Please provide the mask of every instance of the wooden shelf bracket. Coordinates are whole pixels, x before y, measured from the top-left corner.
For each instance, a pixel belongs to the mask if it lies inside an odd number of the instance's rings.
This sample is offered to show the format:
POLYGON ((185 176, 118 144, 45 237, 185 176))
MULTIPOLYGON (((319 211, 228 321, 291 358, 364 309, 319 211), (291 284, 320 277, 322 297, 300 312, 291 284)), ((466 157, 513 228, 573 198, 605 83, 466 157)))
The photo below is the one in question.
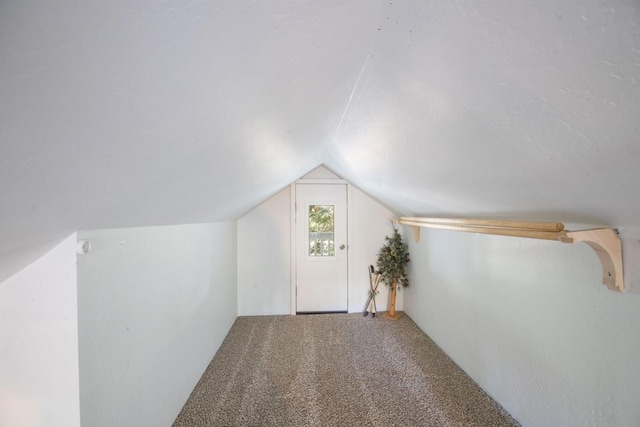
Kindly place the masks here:
POLYGON ((564 243, 574 243, 583 242, 590 246, 596 253, 602 265, 603 283, 610 290, 624 292, 624 282, 621 241, 616 230, 609 228, 569 231, 564 229, 564 224, 552 222, 532 222, 497 220, 436 218, 412 217, 402 217, 396 222, 406 225, 411 226, 416 243, 420 240, 420 227, 433 228, 476 233, 560 241, 564 243))
POLYGON ((602 265, 603 283, 611 290, 624 292, 624 280, 623 271, 622 248, 621 241, 615 229, 593 229, 591 230, 567 231, 567 237, 575 243, 583 242, 590 246, 596 253, 602 265))

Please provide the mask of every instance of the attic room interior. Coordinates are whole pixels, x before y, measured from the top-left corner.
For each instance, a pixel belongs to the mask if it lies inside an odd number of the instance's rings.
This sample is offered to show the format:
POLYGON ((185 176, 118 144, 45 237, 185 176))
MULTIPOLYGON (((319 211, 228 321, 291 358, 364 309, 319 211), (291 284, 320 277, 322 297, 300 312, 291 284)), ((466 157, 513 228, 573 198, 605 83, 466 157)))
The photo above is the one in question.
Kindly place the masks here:
MULTIPOLYGON (((342 188, 346 215, 344 246, 346 280, 338 292, 316 292, 305 302, 335 296, 345 317, 357 319, 362 335, 408 323, 413 334, 427 336, 450 363, 522 426, 636 426, 640 424, 640 196, 640 5, 636 0, 517 2, 504 0, 266 1, 261 2, 179 1, 42 2, 0 1, 0 426, 171 426, 227 336, 249 341, 246 323, 316 319, 319 325, 334 315, 300 316, 298 247, 298 189, 307 186, 342 188), (423 218, 559 223, 568 230, 606 229, 621 251, 610 256, 618 285, 607 285, 608 264, 594 245, 422 227, 423 218), (409 248, 409 286, 398 293, 397 307, 405 319, 397 322, 360 316, 370 287, 368 269, 395 224, 409 248)), ((392 342, 374 335, 362 363, 372 363, 392 342)), ((383 312, 391 296, 384 285, 377 300, 383 312)), ((400 377, 411 383, 419 368, 400 377)), ((277 350, 285 358, 293 356, 285 345, 277 350)))

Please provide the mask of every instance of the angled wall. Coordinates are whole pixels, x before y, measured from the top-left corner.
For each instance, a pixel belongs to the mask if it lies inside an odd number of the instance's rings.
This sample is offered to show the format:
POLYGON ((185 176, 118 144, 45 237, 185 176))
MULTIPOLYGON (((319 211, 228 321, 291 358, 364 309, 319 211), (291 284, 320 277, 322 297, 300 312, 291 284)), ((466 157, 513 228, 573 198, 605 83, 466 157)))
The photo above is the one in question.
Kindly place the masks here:
MULTIPOLYGON (((291 313, 291 228, 290 221, 291 199, 290 188, 287 187, 238 220, 238 315, 270 315, 291 313)), ((396 216, 386 208, 357 188, 351 186, 349 211, 352 219, 349 223, 350 242, 348 306, 349 312, 357 312, 362 310, 368 293, 369 283, 367 268, 369 264, 375 264, 378 250, 384 243, 384 237, 392 233, 391 220, 396 216)), ((383 312, 388 302, 388 290, 381 285, 378 300, 378 309, 383 312)), ((320 179, 332 177, 324 171, 316 170, 312 176, 320 179)), ((402 293, 400 293, 397 304, 397 309, 402 309, 402 293)))
MULTIPOLYGON (((411 253, 410 274, 413 284, 405 293, 405 310, 426 333, 484 389, 525 426, 633 426, 640 420, 640 373, 637 356, 640 352, 640 295, 611 292, 601 282, 601 267, 595 253, 585 244, 566 245, 553 242, 422 229, 420 243, 408 238, 411 253)), ((405 235, 412 235, 407 227, 405 235)))
POLYGON ((80 351, 80 398, 82 425, 100 427, 168 426, 172 424, 203 372, 222 342, 237 315, 236 286, 236 226, 234 222, 89 231, 80 233, 80 238, 90 240, 92 251, 78 258, 78 300, 80 351))
POLYGON ((76 282, 76 234, 74 233, 42 257, 0 284, 0 426, 49 427, 76 427, 80 425, 78 353, 78 336, 76 282))

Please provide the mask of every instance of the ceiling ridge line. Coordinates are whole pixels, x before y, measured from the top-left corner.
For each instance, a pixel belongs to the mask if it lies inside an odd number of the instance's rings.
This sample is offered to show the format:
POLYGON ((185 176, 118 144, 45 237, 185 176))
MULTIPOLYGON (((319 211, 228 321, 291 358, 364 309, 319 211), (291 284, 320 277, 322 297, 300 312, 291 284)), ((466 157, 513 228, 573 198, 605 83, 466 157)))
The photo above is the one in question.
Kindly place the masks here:
MULTIPOLYGON (((378 36, 380 32, 378 27, 374 37, 374 38, 367 53, 366 57, 358 75, 355 81, 342 114, 338 123, 335 131, 331 139, 331 146, 335 145, 336 141, 336 137, 339 132, 343 122, 349 109, 355 92, 359 85, 360 80, 369 61, 369 60, 373 55, 373 50, 377 42, 378 36)), ((382 15, 383 7, 384 0, 381 0, 380 11, 379 19, 382 15)))

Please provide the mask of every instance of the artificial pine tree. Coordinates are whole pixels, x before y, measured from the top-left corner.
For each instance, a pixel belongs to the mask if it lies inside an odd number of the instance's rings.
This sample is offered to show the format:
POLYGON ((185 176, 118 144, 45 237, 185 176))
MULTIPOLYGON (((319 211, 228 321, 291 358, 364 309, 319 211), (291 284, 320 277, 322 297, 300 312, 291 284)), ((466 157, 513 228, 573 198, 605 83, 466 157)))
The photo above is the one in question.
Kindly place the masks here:
POLYGON ((391 299, 389 312, 382 315, 383 317, 396 320, 401 316, 395 312, 396 293, 398 286, 407 287, 409 284, 405 268, 406 263, 410 262, 408 249, 397 229, 394 226, 394 232, 391 237, 387 236, 385 238, 386 243, 380 250, 377 261, 377 267, 386 285, 391 287, 391 299))

